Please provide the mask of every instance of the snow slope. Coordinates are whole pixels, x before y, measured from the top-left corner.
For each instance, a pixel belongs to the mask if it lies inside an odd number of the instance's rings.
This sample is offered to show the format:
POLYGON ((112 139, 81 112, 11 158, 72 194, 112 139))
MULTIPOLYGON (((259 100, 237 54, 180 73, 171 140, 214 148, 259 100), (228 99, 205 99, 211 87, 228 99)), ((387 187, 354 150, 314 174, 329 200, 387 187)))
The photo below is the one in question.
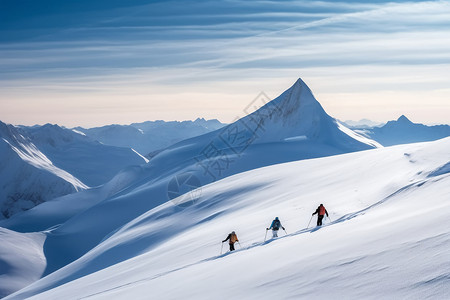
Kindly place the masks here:
MULTIPOLYGON (((5 227, 20 232, 29 232, 44 231, 51 228, 54 229, 76 215, 86 210, 104 200, 120 194, 132 183, 142 177, 144 173, 142 166, 131 166, 124 169, 120 172, 110 181, 104 185, 75 193, 59 197, 43 203, 29 210, 23 212, 5 220, 0 220, 0 227, 5 227)), ((67 245, 69 248, 72 247, 71 245, 67 245)))
POLYGON ((51 160, 53 164, 73 175, 89 186, 97 186, 105 183, 110 180, 121 170, 131 165, 138 165, 147 162, 141 155, 132 149, 104 145, 85 136, 68 129, 63 128, 57 125, 47 124, 42 126, 26 127, 21 127, 28 135, 33 143, 51 160))
POLYGON ((33 207, 41 203, 60 196, 82 190, 88 188, 85 184, 64 170, 57 167, 27 138, 22 135, 14 126, 5 124, 0 122, 0 198, 0 207, 1 211, 0 218, 9 217, 16 213, 33 207))
MULTIPOLYGON (((202 188, 201 197, 186 207, 177 206, 171 201, 143 213, 123 226, 118 227, 94 248, 79 259, 5 299, 20 299, 33 296, 32 299, 159 299, 227 299, 231 296, 246 299, 267 299, 275 297, 283 299, 337 298, 342 299, 415 299, 448 298, 450 271, 449 250, 450 244, 450 204, 448 196, 450 192, 450 138, 434 142, 406 145, 287 163, 256 169, 229 177, 202 188), (319 203, 324 203, 330 213, 330 217, 322 228, 306 228, 312 213, 319 203), (276 240, 263 241, 266 228, 275 216, 279 217, 289 233, 276 240), (234 253, 220 254, 221 242, 231 230, 236 230, 242 247, 234 253)), ((80 226, 95 228, 99 222, 93 214, 89 220, 84 218, 82 223, 73 222, 66 230, 77 230, 80 226)))
POLYGON ((4 228, 0 228, 0 298, 1 298, 26 286, 39 279, 44 272, 46 263, 43 251, 43 245, 45 238, 45 234, 41 233, 18 233, 4 228))
POLYGON ((147 160, 134 150, 103 145, 87 137, 55 125, 50 125, 27 127, 17 127, 0 122, 0 218, 9 217, 17 213, 31 208, 37 205, 55 198, 85 189, 89 186, 96 186, 109 181, 121 170, 127 166, 144 164, 147 160))

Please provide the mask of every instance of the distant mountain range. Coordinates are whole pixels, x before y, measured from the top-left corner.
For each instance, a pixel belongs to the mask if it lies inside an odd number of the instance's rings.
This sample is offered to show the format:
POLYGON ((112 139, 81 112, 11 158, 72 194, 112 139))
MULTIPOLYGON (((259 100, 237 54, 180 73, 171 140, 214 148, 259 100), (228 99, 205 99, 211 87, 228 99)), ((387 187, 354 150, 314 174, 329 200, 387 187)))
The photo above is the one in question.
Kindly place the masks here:
POLYGON ((403 115, 396 120, 387 122, 385 125, 381 126, 369 127, 365 125, 361 126, 352 126, 352 129, 361 134, 378 142, 384 146, 389 146, 403 144, 431 141, 441 139, 450 136, 450 125, 441 125, 429 126, 412 122, 405 116, 403 115))
POLYGON ((76 131, 84 133, 85 135, 106 145, 116 146, 121 147, 132 148, 143 155, 151 158, 153 156, 149 153, 169 147, 169 146, 182 140, 197 136, 221 128, 226 125, 215 119, 211 120, 206 120, 203 118, 199 118, 194 121, 149 121, 141 123, 135 123, 128 125, 110 125, 86 129, 87 128, 79 127, 74 128, 76 131))

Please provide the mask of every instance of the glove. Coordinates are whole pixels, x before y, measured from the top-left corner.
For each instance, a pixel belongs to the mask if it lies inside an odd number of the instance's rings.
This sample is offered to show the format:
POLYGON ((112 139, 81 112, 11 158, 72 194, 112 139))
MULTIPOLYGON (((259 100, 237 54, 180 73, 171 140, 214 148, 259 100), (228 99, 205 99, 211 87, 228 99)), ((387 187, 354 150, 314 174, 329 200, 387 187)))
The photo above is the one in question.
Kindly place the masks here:
POLYGON ((286 228, 282 227, 283 230, 286 230, 284 229, 286 228))
POLYGON ((269 228, 266 228, 266 230, 269 230, 269 228))
POLYGON ((314 214, 313 212, 312 217, 314 214))

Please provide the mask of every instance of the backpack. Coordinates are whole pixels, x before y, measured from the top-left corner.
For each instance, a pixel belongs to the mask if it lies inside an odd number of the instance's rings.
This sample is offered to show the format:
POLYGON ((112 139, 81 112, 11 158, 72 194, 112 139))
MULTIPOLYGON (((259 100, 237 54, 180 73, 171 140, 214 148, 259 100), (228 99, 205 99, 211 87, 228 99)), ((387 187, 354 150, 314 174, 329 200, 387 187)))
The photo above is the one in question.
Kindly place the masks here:
POLYGON ((319 206, 319 215, 323 215, 321 216, 325 215, 326 211, 325 207, 323 206, 319 206))
POLYGON ((279 230, 279 228, 281 224, 279 220, 274 220, 273 223, 272 227, 274 231, 275 230, 279 230))
POLYGON ((237 239, 237 235, 235 234, 230 234, 230 243, 234 243, 233 244, 239 239, 237 239))

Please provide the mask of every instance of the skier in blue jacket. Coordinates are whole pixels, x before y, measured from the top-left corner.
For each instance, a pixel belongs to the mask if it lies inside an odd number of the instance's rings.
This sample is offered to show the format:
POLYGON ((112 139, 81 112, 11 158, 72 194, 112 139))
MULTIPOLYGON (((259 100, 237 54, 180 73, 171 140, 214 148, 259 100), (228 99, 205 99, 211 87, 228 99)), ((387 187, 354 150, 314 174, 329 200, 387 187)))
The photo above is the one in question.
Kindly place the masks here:
POLYGON ((286 229, 282 226, 280 221, 278 217, 276 217, 272 222, 271 226, 268 228, 266 229, 268 230, 272 229, 273 238, 279 237, 278 236, 278 231, 280 227, 284 230, 286 229))

